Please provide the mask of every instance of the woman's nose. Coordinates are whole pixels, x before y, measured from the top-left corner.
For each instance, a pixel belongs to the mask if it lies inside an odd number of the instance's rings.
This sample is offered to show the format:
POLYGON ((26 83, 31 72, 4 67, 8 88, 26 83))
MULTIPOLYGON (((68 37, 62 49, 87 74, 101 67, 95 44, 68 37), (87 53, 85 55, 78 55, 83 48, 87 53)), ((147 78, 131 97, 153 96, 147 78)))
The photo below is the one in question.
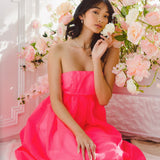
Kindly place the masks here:
POLYGON ((101 16, 98 17, 98 22, 101 23, 103 21, 101 16))

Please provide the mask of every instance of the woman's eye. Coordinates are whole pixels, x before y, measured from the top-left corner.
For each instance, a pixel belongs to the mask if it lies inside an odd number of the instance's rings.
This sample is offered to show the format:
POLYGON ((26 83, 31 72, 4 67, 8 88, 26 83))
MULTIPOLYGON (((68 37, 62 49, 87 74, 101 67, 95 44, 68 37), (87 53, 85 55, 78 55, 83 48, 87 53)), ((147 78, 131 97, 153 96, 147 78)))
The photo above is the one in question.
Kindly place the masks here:
POLYGON ((98 12, 97 11, 93 11, 93 13, 98 14, 98 12))
POLYGON ((108 16, 106 15, 103 17, 108 18, 108 16))

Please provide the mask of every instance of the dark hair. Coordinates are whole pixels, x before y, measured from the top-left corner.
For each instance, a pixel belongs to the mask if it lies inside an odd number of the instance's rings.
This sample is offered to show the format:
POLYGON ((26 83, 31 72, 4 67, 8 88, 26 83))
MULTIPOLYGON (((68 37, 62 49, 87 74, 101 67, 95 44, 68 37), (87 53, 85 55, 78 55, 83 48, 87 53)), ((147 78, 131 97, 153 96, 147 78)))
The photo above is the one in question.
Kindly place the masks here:
MULTIPOLYGON (((108 22, 108 23, 112 22, 112 15, 114 12, 113 8, 112 7, 112 6, 108 0, 82 0, 78 7, 76 9, 74 14, 73 19, 67 26, 66 35, 66 41, 68 38, 68 36, 72 38, 73 39, 79 36, 81 32, 83 24, 82 25, 80 18, 79 20, 79 16, 85 14, 87 10, 88 10, 94 6, 99 4, 99 3, 103 2, 107 5, 109 13, 108 22)), ((95 33, 92 38, 91 47, 92 50, 94 46, 98 39, 100 39, 100 33, 98 34, 95 33)), ((102 56, 101 60, 104 61, 105 56, 107 52, 106 50, 106 53, 102 56)))

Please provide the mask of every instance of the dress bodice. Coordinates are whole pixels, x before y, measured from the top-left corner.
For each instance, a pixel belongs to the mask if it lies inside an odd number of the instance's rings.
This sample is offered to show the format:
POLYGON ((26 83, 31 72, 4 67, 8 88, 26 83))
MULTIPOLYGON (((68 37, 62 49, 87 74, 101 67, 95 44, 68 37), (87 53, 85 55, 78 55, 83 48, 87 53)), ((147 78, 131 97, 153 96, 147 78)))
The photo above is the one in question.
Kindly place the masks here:
POLYGON ((62 91, 65 93, 70 94, 87 95, 93 95, 95 94, 94 81, 94 72, 92 71, 70 71, 68 72, 62 73, 61 81, 62 83, 62 91))

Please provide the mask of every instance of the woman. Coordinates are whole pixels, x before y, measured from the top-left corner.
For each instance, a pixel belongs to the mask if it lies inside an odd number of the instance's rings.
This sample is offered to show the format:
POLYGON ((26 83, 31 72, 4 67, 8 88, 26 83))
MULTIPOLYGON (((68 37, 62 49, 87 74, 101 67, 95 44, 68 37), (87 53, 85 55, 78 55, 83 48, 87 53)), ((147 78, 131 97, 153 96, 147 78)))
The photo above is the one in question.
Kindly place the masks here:
POLYGON ((50 95, 37 108, 29 118, 27 124, 20 133, 22 144, 23 145, 16 150, 16 156, 18 160, 80 160, 84 159, 109 160, 120 160, 124 159, 129 160, 144 160, 145 158, 141 151, 135 146, 123 140, 119 132, 113 127, 106 122, 106 115, 104 105, 107 105, 112 95, 112 91, 114 80, 114 74, 112 74, 112 68, 118 63, 119 57, 119 50, 110 46, 112 39, 110 33, 107 38, 101 35, 100 33, 107 23, 111 22, 113 11, 112 7, 108 0, 83 0, 77 8, 74 15, 74 20, 68 24, 66 34, 67 41, 55 45, 50 49, 48 59, 48 72, 50 95))

